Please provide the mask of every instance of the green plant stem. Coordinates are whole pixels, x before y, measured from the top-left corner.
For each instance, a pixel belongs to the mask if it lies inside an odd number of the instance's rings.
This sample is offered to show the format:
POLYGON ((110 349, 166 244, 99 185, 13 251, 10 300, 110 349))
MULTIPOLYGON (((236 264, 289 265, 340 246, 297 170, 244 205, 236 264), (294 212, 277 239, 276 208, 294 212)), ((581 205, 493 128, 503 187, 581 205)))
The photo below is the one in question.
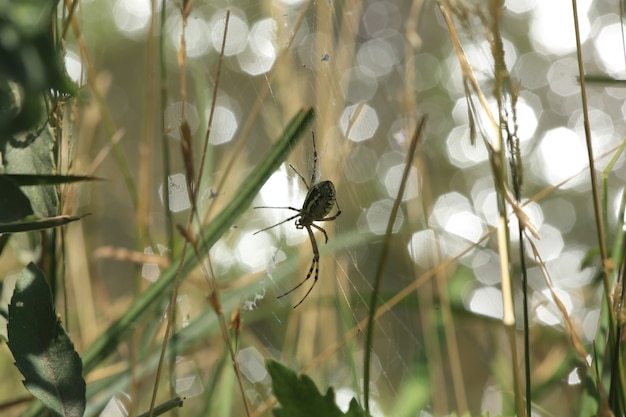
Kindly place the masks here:
MULTIPOLYGON (((207 252, 235 222, 238 217, 247 209, 263 185, 271 175, 286 159, 289 153, 298 142, 302 134, 314 118, 314 109, 307 108, 299 111, 289 123, 268 155, 254 172, 245 180, 228 205, 208 224, 203 229, 204 240, 199 248, 200 252, 207 252)), ((92 344, 83 355, 83 370, 86 375, 94 369, 116 349, 122 341, 131 335, 134 326, 137 321, 159 298, 168 293, 175 280, 178 269, 178 262, 173 262, 170 267, 163 271, 159 279, 139 295, 123 316, 116 321, 99 337, 92 344)), ((182 260, 182 274, 183 280, 197 265, 199 260, 192 251, 188 251, 182 260)), ((42 404, 37 402, 23 415, 28 416, 35 416, 42 410, 42 404)))
POLYGON ((420 141, 427 118, 426 114, 420 120, 414 134, 406 157, 405 166, 399 189, 390 214, 386 230, 382 249, 375 276, 374 285, 370 302, 369 316, 366 335, 364 361, 364 378, 363 382, 364 398, 364 402, 366 414, 370 416, 369 397, 370 363, 371 353, 373 346, 373 329, 374 327, 377 303, 382 283, 382 276, 385 268, 388 255, 393 227, 401 203, 409 173, 417 146, 420 141))
MULTIPOLYGON (((167 18, 166 11, 166 0, 161 0, 160 30, 158 34, 160 77, 160 115, 165 114, 165 108, 168 98, 167 75, 167 70, 165 48, 165 23, 167 18)), ((162 176, 162 182, 164 191, 169 189, 168 183, 171 172, 170 156, 164 116, 159 118, 160 128, 160 136, 161 140, 163 169, 162 176)), ((165 228, 170 254, 176 254, 177 252, 175 247, 173 218, 170 210, 165 210, 165 228)), ((169 207, 170 203, 169 192, 163 192, 163 203, 164 207, 169 207)), ((171 255, 167 256, 171 259, 171 255)))
POLYGON ((615 318, 612 304, 611 303, 612 296, 608 270, 608 258, 602 218, 599 194, 597 184, 597 179, 591 139, 590 124, 589 119, 584 71, 578 19, 577 4, 577 0, 572 0, 572 4, 574 20, 577 50, 577 57, 580 82, 581 101, 584 125, 585 136, 589 163, 589 168, 593 199, 597 236, 599 244, 602 262, 602 275, 606 300, 608 304, 609 320, 609 343, 612 345, 615 339, 615 318))
MULTIPOLYGON (((495 64, 495 83, 494 94, 497 101, 500 132, 506 131, 506 144, 510 150, 509 163, 514 194, 517 203, 521 204, 521 187, 523 180, 521 166, 521 154, 515 152, 519 147, 519 139, 516 134, 516 111, 517 93, 511 86, 511 76, 505 61, 505 55, 500 26, 503 4, 497 0, 491 0, 492 16, 492 31, 493 35, 492 52, 495 64), (513 116, 513 126, 507 119, 508 110, 504 107, 507 96, 510 100, 510 111, 513 116)), ((532 390, 530 352, 530 330, 528 306, 528 288, 524 240, 522 223, 518 221, 519 250, 523 300, 522 306, 523 312, 524 365, 525 381, 525 407, 524 412, 527 417, 531 417, 532 405, 532 390)), ((516 330, 514 326, 507 326, 513 357, 517 356, 516 330)), ((501 144, 497 157, 501 160, 500 168, 503 168, 506 156, 504 139, 501 133, 498 137, 501 144)), ((514 382, 518 413, 522 411, 520 406, 521 400, 521 382, 515 377, 514 382)), ((505 193, 506 170, 502 169, 500 173, 494 172, 495 177, 502 186, 501 191, 505 193)), ((514 376, 517 365, 517 360, 512 361, 514 369, 514 376)), ((500 213, 506 214, 506 210, 500 213)), ((501 193, 499 198, 504 197, 501 193)), ((507 242, 509 237, 507 232, 507 242)))
POLYGON ((175 397, 160 404, 154 408, 153 414, 148 413, 150 412, 143 413, 136 417, 148 417, 149 415, 158 416, 164 414, 169 411, 183 406, 183 400, 179 397, 175 397))

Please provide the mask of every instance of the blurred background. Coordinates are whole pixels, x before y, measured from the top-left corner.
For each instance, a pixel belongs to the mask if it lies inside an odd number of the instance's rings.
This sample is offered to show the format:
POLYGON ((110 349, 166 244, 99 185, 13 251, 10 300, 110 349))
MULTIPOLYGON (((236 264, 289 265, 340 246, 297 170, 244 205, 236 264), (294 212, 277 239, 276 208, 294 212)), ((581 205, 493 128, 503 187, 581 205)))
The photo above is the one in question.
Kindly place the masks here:
MULTIPOLYGON (((288 163, 309 180, 315 164, 317 180, 333 180, 342 214, 335 221, 320 223, 330 239, 316 232, 321 255, 319 281, 303 304, 292 310, 308 289, 308 283, 285 298, 276 299, 306 277, 312 254, 309 236, 291 221, 258 234, 253 233, 296 214, 291 210, 249 208, 209 252, 227 318, 241 308, 242 328, 237 340, 237 354, 251 408, 258 415, 270 415, 272 386, 263 361, 270 357, 311 375, 322 392, 332 385, 343 407, 363 389, 364 323, 389 216, 400 186, 408 145, 421 115, 428 115, 425 133, 413 164, 393 231, 379 302, 385 311, 375 322, 371 385, 374 416, 445 415, 456 412, 506 414, 511 412, 510 347, 502 323, 501 273, 494 228, 499 217, 489 152, 480 134, 474 144, 463 77, 450 33, 436 1, 216 1, 191 3, 184 30, 185 54, 181 54, 184 3, 172 2, 82 0, 75 11, 76 26, 68 30, 66 68, 84 92, 67 113, 67 173, 96 175, 107 180, 79 186, 61 200, 69 211, 93 214, 67 229, 67 324, 80 353, 156 279, 170 256, 179 255, 183 238, 168 231, 168 221, 186 225, 190 207, 179 127, 184 118, 190 126, 197 170, 211 112, 213 119, 198 200, 200 216, 206 223, 227 206, 242 183, 258 166, 293 115, 304 106, 315 107, 316 162, 310 131, 263 187, 253 205, 301 207, 308 191, 288 163), (221 71, 217 74, 227 9, 230 13, 221 71), (144 253, 162 255, 161 265, 131 256, 144 253), (169 195, 169 214, 162 197, 169 195)), ((534 240, 577 334, 587 347, 597 337, 602 289, 598 278, 600 261, 591 256, 597 244, 583 123, 571 2, 563 0, 504 0, 501 4, 500 28, 511 90, 517 92, 515 120, 522 162, 524 210, 539 234, 534 240)), ((577 2, 585 72, 595 77, 587 91, 596 168, 607 186, 607 240, 613 242, 625 176, 623 155, 603 171, 624 140, 625 89, 608 78, 624 78, 625 56, 619 1, 589 0, 577 2)), ((201 269, 186 277, 179 290, 177 333, 194 336, 180 346, 161 389, 164 397, 171 388, 187 398, 180 415, 244 415, 224 343, 205 295, 210 292, 201 269)), ((567 416, 578 412, 584 377, 536 259, 527 247, 534 415, 567 416)), ((159 324, 166 304, 154 306, 154 315, 136 324, 136 333, 105 366, 87 376, 88 383, 117 374, 119 383, 90 402, 89 412, 123 417, 120 404, 132 404, 132 410, 143 411, 148 405, 155 374, 138 350, 157 348, 163 334, 159 324)), ((497 115, 491 33, 491 3, 470 0, 449 2, 458 38, 493 113, 497 115)), ((16 274, 27 260, 39 257, 40 247, 30 238, 20 237, 0 262, 4 274, 16 274)), ((520 258, 516 216, 510 215, 511 263, 518 331, 522 329, 520 258)), ((15 394, 16 386, 0 391, 15 394)))

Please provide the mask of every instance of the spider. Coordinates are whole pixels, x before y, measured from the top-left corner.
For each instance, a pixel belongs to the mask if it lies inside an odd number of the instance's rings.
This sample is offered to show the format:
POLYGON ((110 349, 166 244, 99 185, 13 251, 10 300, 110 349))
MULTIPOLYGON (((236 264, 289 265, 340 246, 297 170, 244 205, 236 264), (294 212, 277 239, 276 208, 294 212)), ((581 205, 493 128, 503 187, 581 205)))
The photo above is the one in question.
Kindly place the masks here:
POLYGON ((297 214, 269 227, 260 230, 254 233, 255 234, 268 230, 296 218, 295 225, 297 229, 301 229, 306 228, 311 242, 313 253, 313 257, 311 265, 305 279, 303 280, 290 290, 276 297, 281 298, 291 293, 303 285, 311 276, 315 269, 314 279, 313 283, 304 296, 293 308, 298 307, 308 296, 317 282, 319 274, 319 260, 320 256, 316 239, 315 239, 312 227, 322 232, 325 238, 325 244, 328 240, 328 236, 326 231, 321 227, 312 222, 333 221, 341 214, 341 210, 336 199, 336 192, 334 184, 330 181, 315 182, 318 154, 317 154, 314 131, 312 132, 313 152, 313 170, 310 183, 290 164, 290 168, 297 174, 307 188, 308 192, 301 208, 287 207, 257 206, 253 209, 264 208, 296 210, 297 214), (337 207, 337 211, 335 215, 327 217, 335 204, 337 207))

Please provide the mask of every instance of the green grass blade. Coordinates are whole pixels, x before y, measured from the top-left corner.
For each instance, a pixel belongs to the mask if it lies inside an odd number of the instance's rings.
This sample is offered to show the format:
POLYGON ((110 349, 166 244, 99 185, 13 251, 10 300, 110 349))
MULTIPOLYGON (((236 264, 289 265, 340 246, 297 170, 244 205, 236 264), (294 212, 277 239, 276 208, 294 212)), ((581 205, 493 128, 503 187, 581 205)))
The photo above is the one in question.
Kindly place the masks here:
MULTIPOLYGON (((206 253, 232 225, 236 220, 249 206, 261 187, 286 158, 298 141, 302 133, 314 117, 314 112, 311 108, 301 111, 292 119, 279 139, 263 162, 244 182, 225 209, 201 231, 204 238, 200 251, 206 253)), ((160 278, 135 300, 124 316, 110 326, 108 330, 91 345, 84 355, 84 367, 86 373, 92 370, 107 356, 115 349, 127 331, 131 329, 132 325, 149 306, 163 295, 172 285, 176 277, 177 266, 175 261, 170 267, 163 272, 160 278)), ((198 260, 192 250, 184 259, 183 277, 197 266, 198 260)))
POLYGON ((62 215, 53 217, 10 223, 0 223, 0 234, 7 233, 15 233, 33 231, 42 230, 62 226, 71 222, 77 221, 90 214, 89 212, 85 214, 76 216, 62 215))
MULTIPOLYGON (((229 204, 207 225, 201 231, 203 239, 200 251, 207 252, 235 222, 238 217, 247 209, 262 186, 286 159, 290 152, 298 142, 304 131, 312 121, 315 115, 313 109, 306 108, 301 110, 293 117, 268 155, 259 166, 242 184, 229 204)), ((168 292, 175 280, 178 267, 177 262, 173 262, 171 266, 163 271, 159 279, 145 291, 138 296, 123 316, 116 321, 99 337, 92 344, 83 355, 83 364, 84 374, 88 373, 111 354, 124 339, 131 335, 136 322, 150 306, 168 292)), ((199 262, 193 251, 189 251, 183 262, 183 279, 199 262)), ((41 404, 35 403, 23 416, 31 416, 38 415, 41 410, 41 404)))

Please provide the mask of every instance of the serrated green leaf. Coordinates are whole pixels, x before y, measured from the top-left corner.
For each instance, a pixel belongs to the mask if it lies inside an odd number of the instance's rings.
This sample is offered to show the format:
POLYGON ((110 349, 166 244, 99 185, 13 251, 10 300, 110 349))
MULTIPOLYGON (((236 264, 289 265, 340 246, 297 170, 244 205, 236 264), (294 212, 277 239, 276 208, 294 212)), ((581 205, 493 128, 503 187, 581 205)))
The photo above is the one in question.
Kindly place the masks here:
POLYGON ((362 417, 366 415, 355 399, 351 400, 349 411, 345 414, 340 410, 335 401, 335 395, 333 389, 329 388, 326 395, 322 395, 317 389, 313 381, 306 375, 298 376, 295 372, 275 361, 267 360, 267 367, 272 379, 272 385, 274 393, 282 408, 273 409, 273 413, 277 417, 362 417))
POLYGON ((18 277, 9 309, 8 334, 8 345, 15 359, 15 364, 25 378, 24 386, 49 409, 57 415, 69 417, 83 415, 85 408, 85 382, 82 376, 82 362, 71 341, 58 320, 53 305, 50 289, 43 273, 31 262, 18 277))

